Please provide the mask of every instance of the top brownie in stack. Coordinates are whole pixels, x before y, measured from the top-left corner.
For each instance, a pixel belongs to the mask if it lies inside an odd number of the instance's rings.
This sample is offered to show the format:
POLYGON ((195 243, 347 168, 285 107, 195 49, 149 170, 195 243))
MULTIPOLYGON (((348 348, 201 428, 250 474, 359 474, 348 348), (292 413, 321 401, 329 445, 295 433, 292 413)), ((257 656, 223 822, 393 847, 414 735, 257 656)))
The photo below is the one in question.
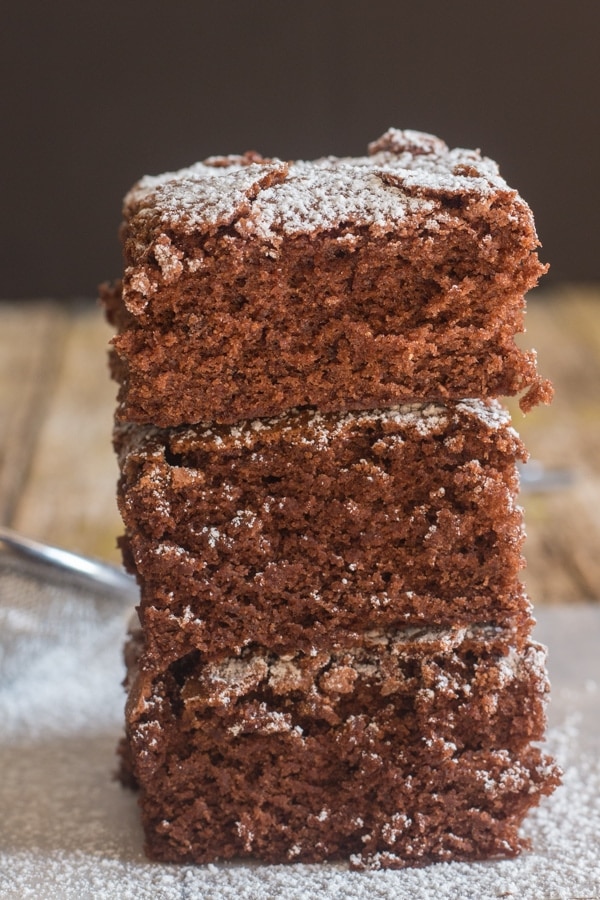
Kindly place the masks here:
POLYGON ((470 397, 486 398, 523 392, 524 409, 548 398, 551 387, 536 374, 535 353, 521 351, 513 340, 522 327, 524 295, 544 270, 536 256, 537 239, 529 206, 500 177, 496 164, 473 150, 451 149, 431 135, 392 129, 369 147, 369 156, 288 163, 251 154, 211 158, 182 171, 143 179, 127 194, 122 235, 126 264, 122 285, 104 291, 104 303, 119 332, 114 342, 113 372, 120 384, 119 418, 166 427, 209 420, 227 424, 243 419, 276 415, 296 406, 314 406, 325 412, 387 407, 425 398, 445 402, 470 397))

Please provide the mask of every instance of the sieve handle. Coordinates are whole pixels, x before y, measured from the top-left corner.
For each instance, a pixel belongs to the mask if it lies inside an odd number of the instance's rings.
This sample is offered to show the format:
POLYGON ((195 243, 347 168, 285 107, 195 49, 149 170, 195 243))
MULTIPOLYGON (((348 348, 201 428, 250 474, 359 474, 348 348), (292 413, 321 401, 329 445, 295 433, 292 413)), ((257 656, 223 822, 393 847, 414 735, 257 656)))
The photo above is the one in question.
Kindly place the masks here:
POLYGON ((0 555, 25 562, 34 567, 39 573, 41 577, 61 574, 70 580, 81 584, 85 587, 99 586, 123 597, 124 601, 130 602, 138 598, 138 590, 135 580, 123 570, 109 564, 23 537, 5 526, 0 526, 0 555))

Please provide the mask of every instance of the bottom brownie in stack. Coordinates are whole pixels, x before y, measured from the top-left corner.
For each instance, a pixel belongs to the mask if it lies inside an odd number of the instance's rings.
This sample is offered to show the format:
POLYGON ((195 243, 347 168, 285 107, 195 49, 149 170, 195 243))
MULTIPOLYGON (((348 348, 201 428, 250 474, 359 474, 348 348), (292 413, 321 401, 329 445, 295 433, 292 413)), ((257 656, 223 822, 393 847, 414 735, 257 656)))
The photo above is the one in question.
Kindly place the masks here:
POLYGON ((546 684, 542 650, 530 641, 530 607, 520 584, 522 521, 516 502, 516 461, 525 454, 504 410, 495 401, 469 401, 452 405, 422 404, 335 416, 302 409, 268 420, 158 430, 149 426, 119 425, 115 437, 121 468, 119 501, 126 528, 123 553, 141 585, 141 632, 131 641, 124 776, 138 783, 149 854, 157 859, 198 861, 250 856, 274 862, 350 858, 355 866, 402 866, 452 858, 472 859, 516 853, 520 846, 517 830, 525 813, 558 783, 557 770, 533 743, 543 737, 546 684))
POLYGON ((359 646, 340 651, 279 656, 256 648, 215 663, 206 663, 196 650, 154 677, 139 671, 132 659, 128 711, 128 754, 139 787, 149 856, 159 860, 207 862, 234 857, 254 857, 270 862, 348 859, 355 868, 401 867, 435 861, 515 855, 522 846, 517 830, 526 812, 558 783, 553 763, 531 744, 544 735, 544 650, 521 635, 488 626, 467 628, 370 632, 359 646))

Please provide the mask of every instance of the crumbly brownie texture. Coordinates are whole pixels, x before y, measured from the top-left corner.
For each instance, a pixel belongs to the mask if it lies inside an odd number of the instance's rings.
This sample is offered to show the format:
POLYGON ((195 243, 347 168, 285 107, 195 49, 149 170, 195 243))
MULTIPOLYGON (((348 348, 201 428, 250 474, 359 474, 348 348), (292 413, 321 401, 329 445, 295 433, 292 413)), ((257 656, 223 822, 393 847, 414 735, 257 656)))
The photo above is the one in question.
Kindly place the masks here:
POLYGON ((294 406, 315 406, 326 412, 381 407, 424 398, 441 400, 509 395, 528 389, 522 401, 525 409, 551 396, 551 386, 536 374, 535 354, 516 347, 513 336, 523 330, 524 295, 544 270, 536 255, 537 239, 529 206, 500 178, 496 164, 473 150, 452 149, 431 135, 392 129, 370 147, 367 157, 287 163, 255 155, 212 158, 181 171, 141 180, 126 197, 122 235, 126 265, 123 284, 102 290, 108 316, 118 328, 112 372, 121 385, 119 416, 126 420, 168 426, 211 420, 223 422, 275 415, 294 406))
POLYGON ((135 652, 130 651, 127 760, 139 788, 149 856, 158 860, 203 862, 249 856, 271 862, 349 859, 354 868, 402 867, 436 861, 515 855, 523 845, 517 831, 524 814, 558 783, 557 769, 531 742, 543 737, 546 684, 542 648, 504 630, 477 626, 467 629, 405 629, 398 632, 371 632, 361 646, 336 653, 317 651, 277 656, 264 650, 246 650, 235 657, 211 665, 196 651, 153 677, 135 667, 135 652))
POLYGON ((121 473, 119 504, 126 527, 125 554, 142 587, 141 617, 147 634, 148 656, 158 667, 196 648, 211 660, 230 655, 253 643, 281 652, 342 647, 358 643, 365 630, 414 623, 444 624, 529 622, 529 606, 520 583, 522 514, 515 501, 518 484, 515 460, 524 458, 523 447, 498 401, 467 401, 451 406, 421 404, 335 416, 307 410, 293 411, 276 419, 164 430, 134 425, 116 427, 121 473))

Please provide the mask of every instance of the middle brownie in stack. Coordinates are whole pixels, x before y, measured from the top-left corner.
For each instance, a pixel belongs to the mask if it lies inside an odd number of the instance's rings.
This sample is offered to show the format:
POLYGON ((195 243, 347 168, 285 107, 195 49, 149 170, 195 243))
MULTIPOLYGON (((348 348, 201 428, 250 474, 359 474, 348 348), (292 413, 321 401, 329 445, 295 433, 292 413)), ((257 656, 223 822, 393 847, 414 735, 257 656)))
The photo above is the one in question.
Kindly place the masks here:
POLYGON ((141 584, 140 629, 130 641, 125 767, 138 785, 149 854, 157 859, 205 862, 242 855, 277 862, 350 858, 355 866, 401 866, 451 858, 472 859, 519 852, 518 827, 528 809, 557 784, 557 770, 533 743, 543 738, 546 682, 542 649, 530 640, 531 610, 519 580, 523 534, 516 463, 526 455, 504 409, 490 395, 529 387, 529 404, 547 396, 550 388, 535 373, 534 357, 515 348, 525 293, 540 273, 531 213, 490 164, 470 151, 450 151, 432 136, 392 130, 372 147, 371 158, 286 165, 252 156, 214 160, 190 170, 142 182, 127 199, 124 239, 128 265, 124 288, 104 294, 110 318, 119 326, 113 370, 122 387, 115 442, 120 464, 119 502, 125 525, 123 556, 141 584), (219 324, 231 340, 231 355, 220 345, 219 324), (271 290, 273 322, 265 300, 271 290))

